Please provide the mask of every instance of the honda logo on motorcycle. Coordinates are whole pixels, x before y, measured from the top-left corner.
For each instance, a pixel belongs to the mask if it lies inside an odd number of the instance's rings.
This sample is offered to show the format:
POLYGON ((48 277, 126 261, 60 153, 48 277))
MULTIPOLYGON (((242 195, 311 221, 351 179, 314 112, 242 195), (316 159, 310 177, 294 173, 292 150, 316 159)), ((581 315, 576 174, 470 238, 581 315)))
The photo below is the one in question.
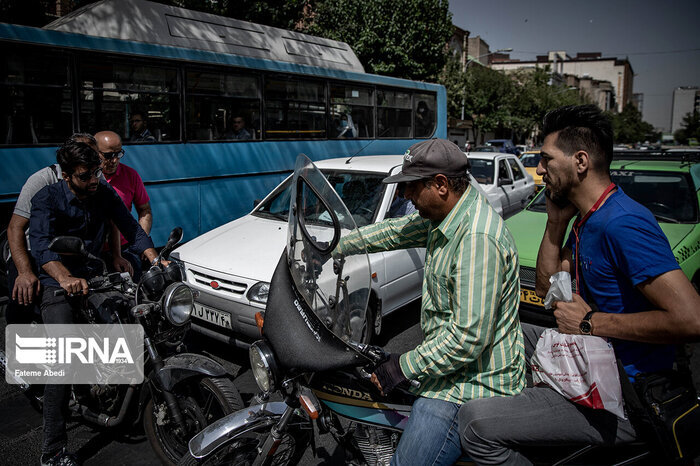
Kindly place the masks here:
POLYGON ((220 284, 216 281, 211 281, 209 285, 214 289, 218 289, 220 286, 220 284))
POLYGON ((70 324, 38 325, 22 325, 14 324, 6 326, 6 381, 11 384, 76 384, 135 384, 142 383, 144 376, 143 339, 144 333, 142 325, 70 324))

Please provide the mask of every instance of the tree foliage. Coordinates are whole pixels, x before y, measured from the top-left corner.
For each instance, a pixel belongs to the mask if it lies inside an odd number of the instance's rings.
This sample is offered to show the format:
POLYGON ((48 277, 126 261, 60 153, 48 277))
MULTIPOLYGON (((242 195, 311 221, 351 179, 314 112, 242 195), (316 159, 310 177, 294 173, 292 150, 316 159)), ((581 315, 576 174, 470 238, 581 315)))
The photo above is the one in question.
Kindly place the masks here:
POLYGON ((688 138, 694 138, 700 141, 700 113, 696 112, 690 112, 683 119, 681 128, 674 133, 674 137, 677 142, 684 145, 688 144, 688 138))
POLYGON ((465 119, 471 119, 478 138, 485 132, 491 132, 501 129, 510 131, 514 140, 518 141, 527 137, 538 128, 546 113, 559 106, 583 103, 587 100, 576 91, 549 85, 549 73, 547 69, 522 70, 509 73, 494 70, 472 63, 465 72, 461 72, 461 64, 452 56, 440 76, 439 82, 446 87, 448 115, 461 120, 463 101, 465 119))
POLYGON ((616 143, 635 143, 645 141, 657 141, 660 135, 655 130, 652 125, 642 120, 642 113, 633 105, 627 104, 621 113, 609 113, 613 128, 614 134, 614 139, 616 143))
POLYGON ((377 0, 356 2, 339 0, 318 0, 312 7, 312 17, 302 31, 315 35, 346 42, 352 47, 367 72, 423 81, 436 81, 446 62, 447 56, 446 45, 453 33, 452 18, 447 0, 377 0))

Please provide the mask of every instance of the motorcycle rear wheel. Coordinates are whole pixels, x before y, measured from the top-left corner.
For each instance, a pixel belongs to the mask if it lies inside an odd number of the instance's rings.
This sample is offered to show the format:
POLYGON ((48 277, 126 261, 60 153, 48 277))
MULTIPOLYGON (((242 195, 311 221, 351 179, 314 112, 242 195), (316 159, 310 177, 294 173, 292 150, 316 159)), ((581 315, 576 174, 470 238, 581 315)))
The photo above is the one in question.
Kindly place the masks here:
POLYGON ((167 408, 165 401, 151 398, 145 406, 143 423, 145 432, 153 449, 163 464, 174 466, 182 457, 189 453, 188 445, 189 439, 206 426, 228 414, 244 408, 245 406, 238 391, 230 380, 226 378, 201 377, 185 380, 174 387, 173 392, 177 399, 186 424, 186 431, 179 431, 167 408))

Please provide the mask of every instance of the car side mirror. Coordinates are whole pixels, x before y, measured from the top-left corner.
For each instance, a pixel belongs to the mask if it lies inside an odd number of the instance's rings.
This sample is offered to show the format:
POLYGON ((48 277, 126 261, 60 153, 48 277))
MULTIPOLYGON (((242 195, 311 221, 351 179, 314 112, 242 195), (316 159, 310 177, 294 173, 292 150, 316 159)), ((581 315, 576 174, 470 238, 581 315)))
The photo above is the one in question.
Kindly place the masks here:
POLYGON ((507 178, 499 178, 498 183, 499 186, 513 185, 513 181, 511 179, 507 178))

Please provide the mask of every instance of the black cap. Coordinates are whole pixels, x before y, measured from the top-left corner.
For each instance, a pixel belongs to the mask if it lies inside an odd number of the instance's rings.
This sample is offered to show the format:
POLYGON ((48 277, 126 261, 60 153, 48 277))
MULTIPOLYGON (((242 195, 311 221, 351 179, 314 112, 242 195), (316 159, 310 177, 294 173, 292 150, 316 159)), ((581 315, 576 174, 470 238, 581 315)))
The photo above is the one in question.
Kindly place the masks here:
POLYGON ((448 177, 466 176, 469 166, 468 157, 454 143, 444 139, 431 139, 414 144, 405 153, 401 172, 383 179, 383 183, 387 184, 412 181, 430 178, 438 174, 442 174, 448 177))

